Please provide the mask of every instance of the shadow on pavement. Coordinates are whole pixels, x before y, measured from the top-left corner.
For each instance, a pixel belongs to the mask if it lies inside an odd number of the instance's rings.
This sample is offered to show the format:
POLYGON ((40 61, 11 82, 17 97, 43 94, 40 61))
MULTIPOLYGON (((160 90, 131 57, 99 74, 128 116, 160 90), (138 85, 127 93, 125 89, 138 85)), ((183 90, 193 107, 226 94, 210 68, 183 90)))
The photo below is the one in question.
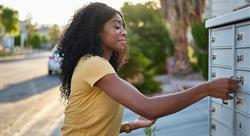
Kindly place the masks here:
POLYGON ((49 90, 49 89, 60 85, 60 81, 58 76, 52 75, 54 76, 50 76, 44 75, 30 80, 8 86, 2 90, 0 92, 0 102, 10 102, 17 101, 23 99, 25 99, 32 96, 46 91, 49 90))

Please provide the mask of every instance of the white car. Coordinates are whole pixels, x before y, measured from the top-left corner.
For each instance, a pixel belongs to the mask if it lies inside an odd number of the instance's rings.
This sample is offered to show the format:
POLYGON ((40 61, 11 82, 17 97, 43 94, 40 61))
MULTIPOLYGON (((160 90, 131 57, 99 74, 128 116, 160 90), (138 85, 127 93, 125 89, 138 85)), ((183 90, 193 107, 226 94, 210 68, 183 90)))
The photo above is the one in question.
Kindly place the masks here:
POLYGON ((49 57, 48 64, 48 74, 51 75, 54 73, 57 74, 55 73, 60 73, 60 66, 62 58, 60 57, 57 49, 57 46, 54 46, 51 51, 51 53, 49 57))

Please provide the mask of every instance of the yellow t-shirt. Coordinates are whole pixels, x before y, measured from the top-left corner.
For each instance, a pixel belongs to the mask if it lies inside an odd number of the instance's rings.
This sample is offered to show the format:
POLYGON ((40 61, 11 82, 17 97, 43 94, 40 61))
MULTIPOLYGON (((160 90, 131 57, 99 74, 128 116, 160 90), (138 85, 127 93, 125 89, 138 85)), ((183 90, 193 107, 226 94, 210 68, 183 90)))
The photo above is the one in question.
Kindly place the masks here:
POLYGON ((112 99, 103 91, 99 87, 94 85, 99 79, 108 74, 115 73, 115 71, 110 63, 105 59, 101 57, 97 56, 93 56, 87 57, 85 56, 80 59, 73 73, 71 83, 71 93, 69 97, 67 106, 65 110, 65 115, 63 128, 62 126, 61 131, 62 136, 118 136, 121 125, 123 114, 123 106, 116 102, 112 99))

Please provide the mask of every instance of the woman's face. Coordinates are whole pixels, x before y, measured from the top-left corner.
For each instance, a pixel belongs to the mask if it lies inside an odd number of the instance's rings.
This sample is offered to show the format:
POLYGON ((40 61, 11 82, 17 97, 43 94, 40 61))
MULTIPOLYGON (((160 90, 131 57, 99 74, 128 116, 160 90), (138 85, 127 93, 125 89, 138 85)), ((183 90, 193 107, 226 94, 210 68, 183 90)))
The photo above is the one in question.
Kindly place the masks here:
POLYGON ((108 52, 112 53, 113 51, 117 52, 121 52, 126 48, 127 44, 127 33, 123 26, 124 24, 122 23, 124 23, 121 16, 117 13, 117 14, 104 24, 103 28, 100 33, 101 39, 101 44, 104 50, 104 52, 108 52))

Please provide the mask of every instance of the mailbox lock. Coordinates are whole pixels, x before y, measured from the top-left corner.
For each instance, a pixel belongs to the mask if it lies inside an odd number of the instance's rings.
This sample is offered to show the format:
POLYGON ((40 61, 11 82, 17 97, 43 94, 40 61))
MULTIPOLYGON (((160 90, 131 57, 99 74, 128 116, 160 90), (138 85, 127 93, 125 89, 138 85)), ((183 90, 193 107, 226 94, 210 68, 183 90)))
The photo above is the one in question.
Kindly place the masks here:
POLYGON ((215 60, 216 58, 216 54, 214 54, 216 53, 212 54, 212 60, 215 60))
POLYGON ((217 109, 213 106, 211 106, 211 112, 215 112, 216 110, 217 109))
POLYGON ((236 38, 238 41, 244 39, 244 32, 241 32, 237 34, 236 38))
POLYGON ((211 74, 211 78, 212 76, 213 78, 216 77, 216 72, 212 72, 211 74))
POLYGON ((215 124, 211 124, 211 129, 215 129, 214 130, 216 129, 216 125, 215 124))
POLYGON ((239 84, 244 85, 244 77, 242 76, 238 77, 236 77, 236 78, 237 83, 241 83, 239 84))
POLYGON ((236 61, 239 62, 244 61, 244 55, 237 55, 236 57, 236 61))
POLYGON ((235 100, 236 100, 235 103, 239 105, 244 105, 244 100, 242 96, 237 96, 235 100))
POLYGON ((211 41, 212 43, 215 42, 216 38, 215 37, 211 37, 211 41))

